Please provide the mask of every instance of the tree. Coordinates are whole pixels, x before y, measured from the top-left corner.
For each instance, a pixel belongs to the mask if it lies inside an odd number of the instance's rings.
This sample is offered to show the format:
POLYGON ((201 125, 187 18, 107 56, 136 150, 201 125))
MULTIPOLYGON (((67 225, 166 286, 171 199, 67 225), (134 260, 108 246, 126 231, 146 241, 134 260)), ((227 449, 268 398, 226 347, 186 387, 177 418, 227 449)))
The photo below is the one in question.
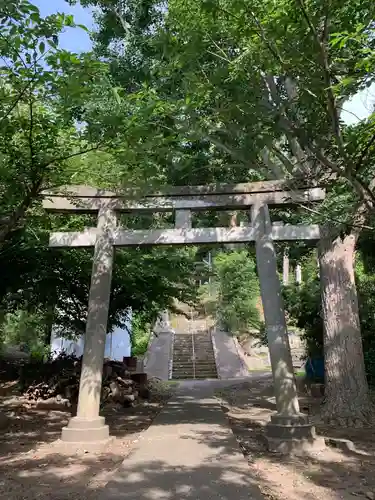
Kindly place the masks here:
MULTIPOLYGON (((168 145, 174 155, 178 144, 194 144, 197 140, 209 143, 210 158, 217 156, 217 178, 231 178, 283 177, 327 185, 331 192, 317 219, 321 222, 329 213, 332 224, 327 225, 321 248, 322 295, 324 302, 325 357, 327 373, 327 415, 351 423, 366 420, 369 412, 369 401, 364 369, 353 266, 356 241, 374 206, 375 121, 373 117, 355 127, 346 127, 340 118, 343 102, 374 80, 374 3, 370 1, 327 2, 284 0, 280 3, 241 0, 231 1, 170 0, 164 17, 160 15, 159 2, 98 1, 94 3, 101 8, 98 37, 99 47, 111 50, 109 42, 115 42, 117 68, 121 65, 120 82, 128 92, 133 92, 137 105, 153 109, 145 121, 145 130, 149 126, 158 131, 146 147, 154 152, 168 145), (133 59, 142 70, 140 80, 124 78, 133 59), (325 301, 328 296, 341 308, 341 315, 325 301), (122 40, 128 45, 125 52, 118 49, 122 40), (138 43, 138 50, 133 49, 135 39, 138 43), (236 168, 225 168, 229 163, 236 168)), ((158 171, 166 173, 155 158, 158 171)), ((184 164, 186 157, 182 156, 180 163, 184 164)))
MULTIPOLYGON (((124 181, 136 185, 140 176, 138 171, 128 164, 122 165, 114 158, 115 154, 131 157, 131 152, 124 151, 123 140, 128 129, 130 139, 136 142, 142 137, 142 123, 129 113, 128 102, 119 96, 108 72, 108 65, 93 54, 70 54, 59 47, 58 36, 62 29, 76 25, 71 16, 57 14, 43 19, 35 6, 25 0, 19 0, 3 8, 0 15, 0 48, 2 83, 0 90, 0 183, 1 197, 0 264, 3 271, 0 289, 1 314, 16 313, 24 319, 26 314, 44 317, 45 340, 48 344, 51 324, 59 324, 69 336, 80 334, 84 331, 91 271, 91 251, 71 250, 57 251, 48 249, 48 233, 54 229, 79 230, 86 225, 95 225, 90 217, 63 217, 45 214, 41 207, 41 193, 45 188, 72 183, 80 183, 120 189, 124 181)), ((174 296, 187 301, 194 299, 194 289, 190 286, 194 260, 194 249, 171 252, 167 249, 118 251, 113 276, 112 296, 108 330, 121 323, 123 313, 129 307, 146 314, 151 322, 160 309, 171 306, 174 296)), ((145 159, 139 166, 148 166, 145 159)), ((156 224, 153 219, 147 224, 156 224)))
POLYGON ((42 190, 49 186, 68 181, 73 172, 66 168, 67 159, 107 146, 109 142, 114 140, 111 128, 114 109, 117 105, 106 71, 107 66, 89 54, 76 55, 63 50, 58 45, 59 34, 64 28, 76 26, 71 15, 58 14, 42 18, 37 8, 26 0, 18 0, 3 7, 0 16, 0 56, 2 63, 0 70, 1 77, 0 94, 0 189, 1 193, 0 210, 1 225, 0 244, 4 242, 12 232, 23 225, 27 213, 39 198, 42 190))

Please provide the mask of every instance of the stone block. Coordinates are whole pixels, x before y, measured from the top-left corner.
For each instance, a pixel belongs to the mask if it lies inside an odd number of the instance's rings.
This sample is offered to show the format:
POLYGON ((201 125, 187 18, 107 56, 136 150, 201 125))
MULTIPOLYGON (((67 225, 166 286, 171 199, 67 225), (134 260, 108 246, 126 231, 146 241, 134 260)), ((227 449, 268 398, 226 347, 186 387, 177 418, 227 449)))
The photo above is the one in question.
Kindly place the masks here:
POLYGON ((296 453, 315 452, 324 449, 325 445, 324 439, 316 435, 315 427, 310 423, 307 415, 301 414, 291 416, 276 414, 271 417, 271 421, 265 426, 265 435, 269 451, 273 453, 279 453, 283 454, 296 453))
POLYGON ((269 425, 273 425, 292 426, 306 425, 309 424, 309 416, 303 413, 299 413, 301 414, 293 415, 286 415, 276 414, 271 416, 271 421, 269 425))
POLYGON ((320 437, 316 437, 313 439, 291 439, 271 438, 267 438, 267 444, 269 453, 276 453, 284 455, 293 454, 300 455, 319 452, 325 449, 325 443, 324 438, 320 437))
POLYGON ((62 441, 73 443, 101 443, 109 440, 109 427, 105 423, 104 417, 98 417, 94 419, 87 419, 79 417, 73 417, 69 422, 68 426, 62 429, 62 441))
POLYGON ((266 426, 266 436, 271 438, 290 439, 315 439, 316 435, 314 426, 309 424, 305 425, 276 425, 271 423, 266 426))
POLYGON ((347 439, 339 438, 325 437, 325 442, 328 446, 340 449, 341 450, 346 451, 355 452, 356 449, 354 444, 351 440, 347 439))

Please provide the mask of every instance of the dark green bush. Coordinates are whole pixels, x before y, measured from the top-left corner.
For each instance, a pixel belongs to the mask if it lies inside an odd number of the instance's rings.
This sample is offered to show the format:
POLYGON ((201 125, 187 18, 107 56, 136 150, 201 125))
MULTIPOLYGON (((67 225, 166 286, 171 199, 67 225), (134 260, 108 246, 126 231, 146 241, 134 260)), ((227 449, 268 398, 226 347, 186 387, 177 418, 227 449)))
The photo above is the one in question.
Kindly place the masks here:
POLYGON ((151 336, 151 327, 153 318, 145 312, 137 312, 133 313, 132 320, 131 345, 131 352, 132 356, 141 356, 145 354, 147 350, 151 336))
MULTIPOLYGON (((323 326, 321 310, 320 284, 319 278, 308 279, 302 286, 292 285, 284 288, 285 309, 290 319, 290 323, 304 330, 304 337, 307 347, 306 356, 318 356, 323 355, 323 326)), ((368 380, 371 385, 375 385, 375 276, 371 274, 365 274, 362 263, 359 259, 356 264, 356 282, 358 295, 361 329, 366 369, 368 380)))
POLYGON ((247 251, 232 251, 218 254, 214 260, 214 268, 217 276, 218 294, 218 315, 224 326, 227 330, 234 334, 247 333, 253 328, 259 328, 260 324, 260 315, 256 306, 259 298, 259 284, 256 272, 255 263, 253 258, 247 251))
POLYGON ((320 284, 318 279, 314 279, 302 285, 292 285, 283 288, 283 292, 285 307, 289 320, 289 324, 304 330, 303 338, 306 343, 306 355, 312 357, 323 355, 323 324, 321 312, 320 284))

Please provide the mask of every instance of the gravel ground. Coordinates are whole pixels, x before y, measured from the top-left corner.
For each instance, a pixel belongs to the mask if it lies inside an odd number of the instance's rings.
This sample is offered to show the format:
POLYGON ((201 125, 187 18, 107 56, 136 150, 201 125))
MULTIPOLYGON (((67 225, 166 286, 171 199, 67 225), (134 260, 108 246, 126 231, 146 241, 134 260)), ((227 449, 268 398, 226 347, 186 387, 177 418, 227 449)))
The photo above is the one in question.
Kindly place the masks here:
POLYGON ((342 451, 329 447, 321 452, 302 457, 286 457, 272 455, 267 452, 263 431, 265 423, 269 420, 271 413, 275 411, 275 404, 269 380, 264 379, 240 384, 224 390, 220 390, 217 394, 228 417, 232 429, 244 454, 248 460, 251 474, 256 477, 265 499, 274 500, 344 500, 375 499, 375 438, 374 429, 335 429, 323 425, 319 416, 319 401, 303 396, 300 401, 303 411, 308 412, 320 435, 341 438, 351 439, 356 447, 356 452, 342 451))
POLYGON ((148 427, 164 405, 169 396, 170 388, 159 386, 156 382, 151 400, 141 402, 135 407, 126 409, 115 406, 105 408, 104 412, 107 422, 110 426, 113 439, 104 447, 94 450, 76 449, 63 443, 59 439, 62 427, 67 424, 70 414, 58 411, 45 411, 33 409, 22 399, 10 385, 0 388, 0 410, 6 413, 10 421, 9 426, 0 432, 0 499, 19 500, 50 499, 59 500, 76 499, 95 500, 110 478, 113 473, 130 452, 140 433, 148 427))
MULTIPOLYGON (((141 432, 148 427, 164 405, 173 388, 155 383, 154 396, 150 401, 143 401, 134 408, 125 409, 114 406, 105 408, 106 419, 111 427, 113 439, 105 448, 94 450, 74 449, 59 441, 61 429, 67 422, 70 415, 64 412, 36 410, 30 407, 9 387, 0 387, 0 411, 4 411, 10 419, 10 427, 0 432, 0 498, 11 500, 55 499, 60 500, 77 499, 96 500, 108 481, 124 459, 131 451, 141 432)), ((249 464, 249 472, 256 480, 266 500, 348 500, 375 499, 375 429, 334 429, 324 425, 319 418, 319 401, 304 397, 300 400, 303 411, 308 412, 321 435, 351 439, 356 447, 354 452, 344 451, 328 448, 322 452, 310 456, 286 458, 267 453, 262 429, 275 408, 269 377, 245 382, 232 383, 230 388, 216 381, 217 392, 232 429, 249 464)))

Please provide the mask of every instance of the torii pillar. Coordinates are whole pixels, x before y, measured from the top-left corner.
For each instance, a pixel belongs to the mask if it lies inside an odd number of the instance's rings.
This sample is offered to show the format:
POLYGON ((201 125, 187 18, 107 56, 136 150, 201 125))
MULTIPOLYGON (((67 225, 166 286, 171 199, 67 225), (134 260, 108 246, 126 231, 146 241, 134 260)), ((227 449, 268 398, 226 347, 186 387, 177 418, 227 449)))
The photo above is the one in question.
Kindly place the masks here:
POLYGON ((277 270, 277 262, 275 249, 272 237, 272 227, 267 204, 254 204, 251 211, 253 227, 256 231, 256 255, 262 302, 263 306, 268 344, 272 369, 277 412, 266 426, 266 435, 269 451, 281 453, 288 453, 294 451, 317 449, 324 448, 324 440, 316 436, 314 427, 309 421, 308 415, 301 413, 299 406, 293 364, 290 349, 280 282, 277 270))
POLYGON ((62 430, 62 441, 80 443, 101 442, 109 439, 109 427, 105 423, 104 417, 99 416, 102 382, 102 378, 110 297, 114 250, 110 235, 112 230, 116 227, 116 215, 114 211, 108 208, 101 208, 98 213, 97 234, 94 251, 85 338, 81 372, 77 413, 62 430))

